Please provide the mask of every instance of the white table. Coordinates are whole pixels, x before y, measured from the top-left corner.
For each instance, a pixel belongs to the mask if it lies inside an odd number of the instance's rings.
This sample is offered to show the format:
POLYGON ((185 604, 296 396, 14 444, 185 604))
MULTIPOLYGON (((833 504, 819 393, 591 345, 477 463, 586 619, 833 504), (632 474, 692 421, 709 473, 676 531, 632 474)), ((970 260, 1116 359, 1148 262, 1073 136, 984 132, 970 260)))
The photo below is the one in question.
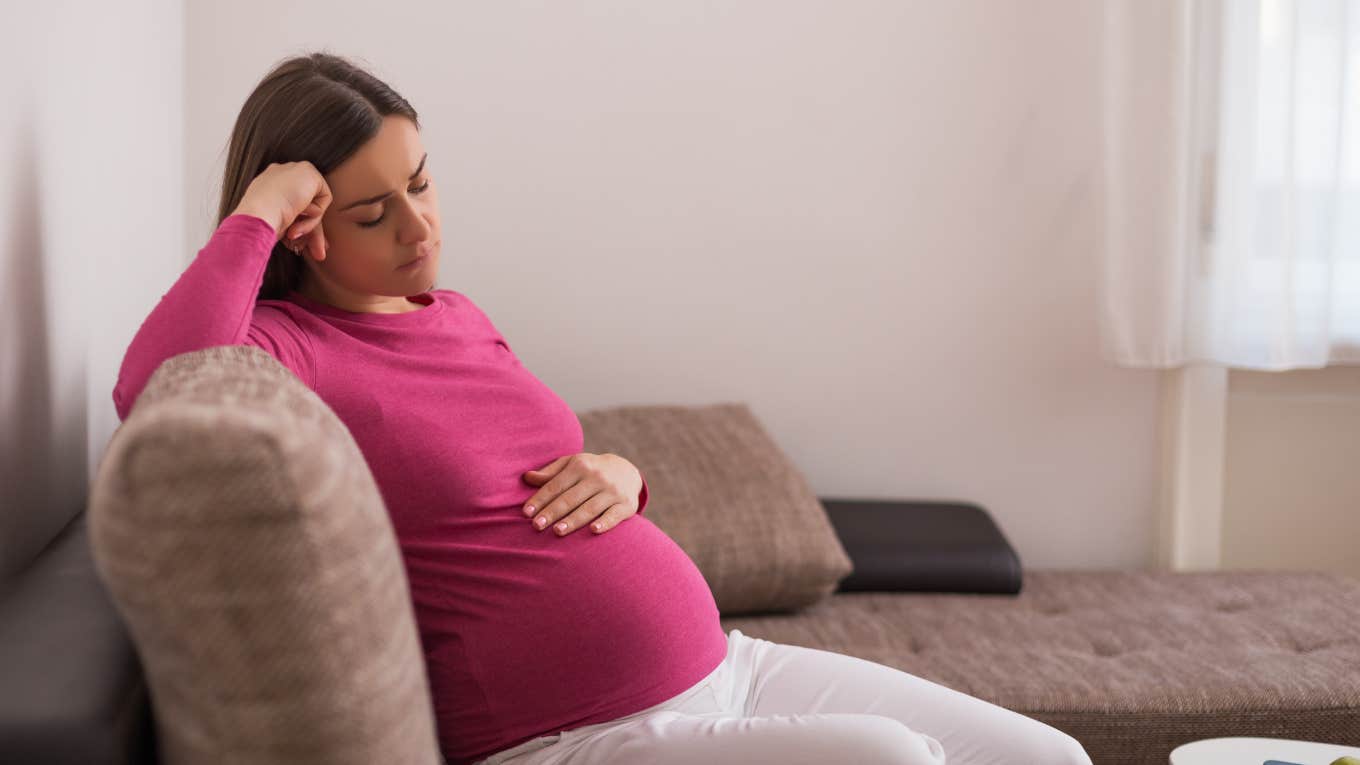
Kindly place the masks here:
POLYGON ((1228 737, 1202 740, 1188 743, 1175 748, 1170 755, 1170 765, 1260 765, 1269 760, 1277 760, 1304 765, 1327 765, 1336 759, 1347 755, 1360 758, 1360 747, 1269 738, 1228 737))

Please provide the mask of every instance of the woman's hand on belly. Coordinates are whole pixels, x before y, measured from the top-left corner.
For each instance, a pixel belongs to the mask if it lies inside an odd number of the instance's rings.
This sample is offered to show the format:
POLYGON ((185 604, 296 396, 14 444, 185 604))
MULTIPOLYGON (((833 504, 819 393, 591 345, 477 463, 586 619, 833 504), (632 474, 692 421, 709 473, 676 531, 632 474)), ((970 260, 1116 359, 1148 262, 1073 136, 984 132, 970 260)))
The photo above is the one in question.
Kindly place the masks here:
POLYGON ((523 511, 537 530, 543 530, 552 524, 555 533, 560 537, 589 524, 594 533, 604 533, 637 512, 639 493, 644 483, 640 470, 625 458, 612 453, 598 454, 583 452, 557 458, 541 469, 528 471, 523 475, 526 481, 541 488, 526 502, 523 511))

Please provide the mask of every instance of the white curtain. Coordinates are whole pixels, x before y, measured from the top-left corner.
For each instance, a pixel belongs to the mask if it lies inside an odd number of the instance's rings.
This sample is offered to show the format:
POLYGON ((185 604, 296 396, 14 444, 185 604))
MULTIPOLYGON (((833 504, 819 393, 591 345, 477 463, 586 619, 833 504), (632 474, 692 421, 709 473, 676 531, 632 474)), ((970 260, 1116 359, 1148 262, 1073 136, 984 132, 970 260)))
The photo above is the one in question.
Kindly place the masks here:
POLYGON ((1107 0, 1104 31, 1105 238, 1101 303, 1102 350, 1107 359, 1126 366, 1163 368, 1202 363, 1265 371, 1360 363, 1360 0, 1107 0))

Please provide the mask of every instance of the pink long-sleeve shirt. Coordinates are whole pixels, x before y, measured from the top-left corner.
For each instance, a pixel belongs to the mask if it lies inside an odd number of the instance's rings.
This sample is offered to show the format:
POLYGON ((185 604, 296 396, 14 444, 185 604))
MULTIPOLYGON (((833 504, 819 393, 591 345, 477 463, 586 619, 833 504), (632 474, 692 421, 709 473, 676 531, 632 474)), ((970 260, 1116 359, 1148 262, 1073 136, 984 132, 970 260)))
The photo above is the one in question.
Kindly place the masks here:
MULTIPOLYGON (((464 765, 541 735, 614 719, 660 703, 697 683, 726 657, 726 639, 712 593, 694 563, 674 541, 643 515, 635 515, 600 535, 583 528, 563 537, 533 528, 521 509, 537 489, 522 474, 584 449, 579 419, 563 400, 525 368, 486 315, 464 294, 443 288, 411 297, 425 308, 401 314, 353 313, 291 293, 286 300, 255 300, 276 235, 270 222, 240 213, 223 220, 203 249, 143 322, 126 352, 112 399, 124 420, 155 367, 173 355, 216 345, 253 345, 269 352, 332 408, 356 439, 385 502, 403 555, 433 698, 441 748, 450 765, 464 765)), ((648 499, 644 480, 639 510, 648 499)))

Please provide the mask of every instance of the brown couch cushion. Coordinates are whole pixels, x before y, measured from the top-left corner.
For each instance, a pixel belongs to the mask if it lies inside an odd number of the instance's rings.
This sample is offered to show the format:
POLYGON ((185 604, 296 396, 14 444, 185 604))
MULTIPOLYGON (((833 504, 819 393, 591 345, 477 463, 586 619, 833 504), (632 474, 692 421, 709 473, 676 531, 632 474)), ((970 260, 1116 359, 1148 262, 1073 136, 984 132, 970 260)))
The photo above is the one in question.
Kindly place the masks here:
POLYGON ((307 763, 401 763, 433 765, 441 762, 425 668, 402 559, 384 505, 361 453, 348 430, 314 393, 262 349, 221 345, 173 357, 158 367, 128 418, 114 434, 93 483, 89 512, 91 545, 98 569, 133 637, 147 677, 165 763, 307 763))
POLYGON ((736 402, 697 406, 624 406, 579 413, 587 452, 620 454, 635 464, 647 478, 650 501, 644 515, 663 530, 689 555, 707 580, 721 614, 798 610, 827 597, 853 568, 822 505, 796 465, 782 452, 745 403, 736 402))
POLYGON ((795 615, 722 618, 722 628, 776 642, 833 651, 884 664, 1040 720, 1075 737, 1099 765, 1165 765, 1172 749, 1191 740, 1230 736, 1261 736, 1354 744, 1360 736, 1360 579, 1335 573, 1274 571, 1189 572, 1028 570, 1020 595, 843 592, 795 615))

